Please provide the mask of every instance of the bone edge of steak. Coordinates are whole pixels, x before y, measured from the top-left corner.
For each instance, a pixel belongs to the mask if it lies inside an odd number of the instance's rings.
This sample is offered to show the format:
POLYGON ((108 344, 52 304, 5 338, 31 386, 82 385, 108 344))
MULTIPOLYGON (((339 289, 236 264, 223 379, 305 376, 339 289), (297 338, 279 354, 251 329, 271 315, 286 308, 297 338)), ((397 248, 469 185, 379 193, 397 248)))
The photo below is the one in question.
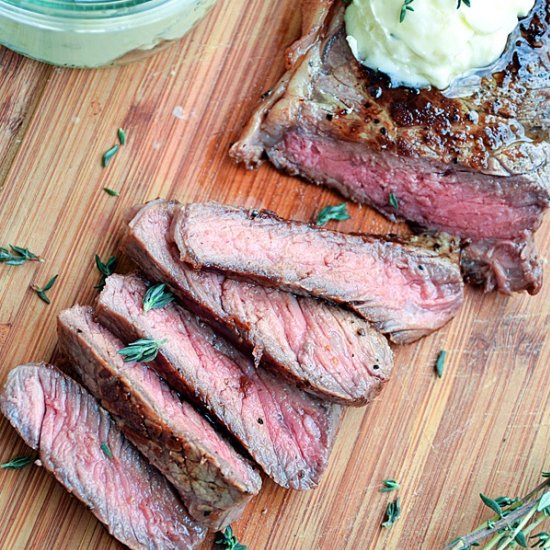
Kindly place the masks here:
MULTIPOLYGON (((120 458, 124 459, 125 467, 135 468, 137 472, 145 472, 160 485, 157 489, 163 492, 159 497, 168 495, 177 500, 180 511, 184 516, 187 512, 179 500, 175 491, 167 481, 141 455, 136 449, 124 441, 124 436, 116 427, 110 416, 88 392, 75 381, 52 365, 42 362, 23 364, 13 368, 9 373, 4 385, 0 392, 0 410, 29 447, 38 452, 37 464, 44 467, 67 491, 85 505, 112 536, 132 550, 149 550, 153 543, 158 550, 173 550, 177 548, 191 550, 197 547, 206 537, 206 529, 189 516, 182 518, 189 539, 188 543, 175 546, 176 542, 171 543, 169 548, 154 538, 149 538, 147 543, 140 543, 137 533, 128 533, 131 523, 126 520, 122 526, 123 515, 116 517, 116 513, 124 514, 116 503, 107 504, 97 501, 97 495, 87 492, 84 485, 71 470, 70 465, 64 465, 62 469, 52 466, 58 459, 54 449, 44 449, 42 443, 42 425, 47 413, 48 405, 46 400, 42 403, 32 403, 35 419, 25 420, 24 415, 29 413, 10 400, 12 390, 11 386, 20 371, 28 370, 34 375, 40 376, 39 371, 47 371, 49 375, 57 377, 68 387, 67 400, 82 400, 81 408, 91 407, 93 415, 105 428, 111 438, 120 438, 123 449, 120 458), (30 426, 34 421, 38 424, 34 427, 30 426), (42 410, 35 410, 41 404, 42 410)), ((140 495, 135 494, 129 506, 134 513, 139 509, 140 495)), ((89 441, 80 441, 76 439, 76 444, 88 445, 89 441)), ((97 448, 101 447, 102 443, 98 432, 97 448)), ((107 454, 105 459, 112 460, 107 454)), ((168 522, 174 518, 166 518, 168 522)), ((177 513, 177 508, 172 511, 177 513)))
MULTIPOLYGON (((60 347, 89 390, 112 416, 118 427, 130 441, 172 484, 179 493, 192 517, 210 529, 220 530, 239 518, 248 502, 260 491, 261 480, 254 470, 249 466, 250 483, 240 478, 223 459, 215 455, 215 449, 209 449, 197 440, 189 440, 187 435, 162 418, 139 389, 132 387, 132 382, 111 362, 104 357, 110 353, 101 354, 93 337, 85 334, 76 321, 71 318, 80 307, 76 306, 59 314, 57 324, 60 347), (202 486, 205 482, 210 486, 215 484, 225 505, 221 507, 201 496, 202 486), (201 480, 201 469, 205 476, 215 476, 214 480, 201 480), (161 436, 154 434, 162 426, 161 436)), ((87 311, 91 324, 92 308, 81 308, 87 311)), ((215 430, 205 421, 204 429, 215 430)), ((108 330, 98 326, 98 330, 108 330)))
MULTIPOLYGON (((136 232, 141 218, 147 216, 152 209, 161 208, 168 208, 172 211, 177 204, 161 200, 156 200, 144 206, 129 223, 121 248, 128 257, 133 260, 143 273, 153 281, 166 283, 186 307, 198 315, 215 329, 247 353, 253 353, 256 348, 254 336, 258 328, 239 318, 238 312, 227 311, 223 318, 187 286, 180 282, 169 266, 162 265, 159 259, 155 257, 154 245, 149 245, 136 232)), ((339 391, 307 376, 302 369, 301 373, 296 372, 291 365, 276 359, 270 346, 263 346, 260 364, 273 368, 289 382, 306 391, 323 399, 349 406, 362 406, 372 400, 381 390, 381 385, 387 381, 387 376, 377 377, 378 383, 374 379, 372 385, 363 392, 339 391)), ((388 364, 383 366, 382 372, 390 372, 393 355, 384 337, 371 329, 363 338, 368 337, 376 340, 373 346, 381 346, 380 357, 387 358, 388 364)), ((190 269, 187 265, 179 261, 175 254, 171 254, 173 261, 178 263, 181 269, 190 269)), ((362 322, 368 323, 350 311, 347 315, 355 317, 362 322)), ((298 300, 311 300, 313 299, 299 297, 298 300)), ((323 304, 319 307, 336 307, 323 304)), ((170 246, 166 241, 166 248, 170 246)))

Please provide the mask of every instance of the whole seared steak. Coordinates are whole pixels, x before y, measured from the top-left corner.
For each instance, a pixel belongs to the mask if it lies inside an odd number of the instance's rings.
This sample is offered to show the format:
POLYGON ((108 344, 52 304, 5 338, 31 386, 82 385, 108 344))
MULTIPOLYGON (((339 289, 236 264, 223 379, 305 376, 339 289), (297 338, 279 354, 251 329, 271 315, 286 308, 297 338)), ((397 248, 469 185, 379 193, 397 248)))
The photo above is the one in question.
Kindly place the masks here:
POLYGON ((548 0, 537 0, 531 14, 521 22, 506 51, 494 67, 457 81, 447 90, 419 90, 402 87, 392 88, 387 77, 363 67, 355 60, 346 41, 343 17, 345 6, 340 0, 306 0, 304 8, 304 35, 287 52, 288 71, 274 89, 267 93, 237 143, 231 148, 231 155, 251 168, 256 167, 266 153, 275 166, 316 183, 329 185, 353 200, 369 204, 392 219, 406 219, 423 228, 450 233, 463 239, 462 266, 466 279, 490 289, 508 292, 525 289, 534 294, 541 288, 542 272, 531 235, 539 226, 550 198, 549 176, 550 83, 548 0), (397 198, 398 208, 389 203, 390 192, 397 198))
POLYGON ((168 239, 174 211, 181 205, 158 198, 142 207, 129 223, 122 248, 151 280, 167 283, 184 304, 198 314, 214 328, 248 351, 252 351, 256 362, 269 369, 273 369, 298 386, 325 399, 349 405, 362 405, 376 396, 391 372, 393 355, 386 339, 373 328, 370 323, 351 312, 314 298, 297 296, 280 290, 231 279, 221 273, 195 269, 180 260, 178 248, 168 239))
POLYGON ((66 489, 84 503, 115 538, 133 550, 189 550, 198 546, 205 538, 206 530, 191 518, 172 487, 136 450, 117 429, 109 415, 80 385, 52 366, 42 363, 19 366, 11 370, 0 396, 0 409, 28 445, 37 451, 40 462, 66 489))
POLYGON ((180 494, 191 515, 202 524, 211 529, 220 530, 240 517, 246 505, 260 490, 261 478, 255 469, 214 429, 212 425, 187 402, 181 400, 153 370, 143 363, 125 362, 118 352, 125 345, 104 327, 93 321, 92 307, 75 306, 60 313, 57 325, 60 346, 85 385, 113 417, 122 432, 167 478, 180 494))

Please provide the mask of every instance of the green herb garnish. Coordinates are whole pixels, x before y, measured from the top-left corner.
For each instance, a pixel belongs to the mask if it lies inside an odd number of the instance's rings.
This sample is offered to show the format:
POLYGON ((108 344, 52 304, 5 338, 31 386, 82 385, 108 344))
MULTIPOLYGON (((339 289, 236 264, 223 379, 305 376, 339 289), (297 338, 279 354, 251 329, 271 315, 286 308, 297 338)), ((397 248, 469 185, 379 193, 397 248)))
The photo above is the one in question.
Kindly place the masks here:
POLYGON ((319 213, 316 220, 316 225, 321 226, 325 225, 329 220, 344 221, 350 219, 350 216, 348 212, 346 203, 341 203, 343 204, 332 206, 327 206, 322 209, 319 213))
POLYGON ((123 356, 125 362, 149 362, 155 359, 161 346, 165 344, 168 340, 165 339, 159 340, 144 338, 131 343, 125 348, 118 350, 118 353, 123 356))
POLYGON ((13 459, 6 463, 0 464, 0 468, 5 469, 21 469, 31 464, 36 460, 36 456, 20 456, 13 459))
POLYGON ((493 499, 487 496, 482 493, 480 493, 480 497, 484 504, 490 508, 501 518, 503 517, 503 512, 501 507, 496 500, 493 499))
POLYGON ((110 459, 114 458, 113 457, 112 453, 109 447, 106 442, 103 442, 100 446, 101 449, 106 456, 110 459))
POLYGON ((385 479, 387 480, 383 480, 383 486, 380 490, 381 493, 391 492, 400 488, 400 486, 398 482, 394 480, 390 479, 385 479))
POLYGON ((121 128, 119 128, 117 134, 120 145, 125 145, 126 143, 126 135, 125 131, 121 128))
POLYGON ((103 154, 102 160, 102 164, 104 168, 106 168, 113 157, 115 156, 119 149, 119 145, 115 145, 112 147, 103 154))
POLYGON ((245 550, 248 548, 244 545, 240 544, 234 534, 231 526, 228 526, 224 531, 219 533, 219 538, 216 539, 215 542, 218 548, 225 550, 245 550))
MULTIPOLYGON (((399 20, 401 24, 405 19, 408 11, 414 12, 412 5, 414 0, 404 0, 402 6, 400 10, 400 15, 399 20)), ((457 9, 459 9, 464 3, 467 7, 471 7, 471 0, 457 0, 457 9)))
POLYGON ((175 297, 170 291, 166 290, 166 284, 162 283, 150 287, 145 294, 143 300, 143 308, 145 312, 154 309, 160 309, 174 301, 175 297))
POLYGON ((103 263, 98 255, 96 255, 95 260, 96 266, 101 274, 100 282, 93 288, 101 290, 105 287, 106 278, 113 274, 117 264, 117 259, 115 256, 111 256, 107 261, 108 262, 103 263))
POLYGON ((109 195, 114 197, 118 197, 120 193, 112 189, 105 187, 102 189, 109 195))
POLYGON ((26 248, 21 247, 9 244, 10 250, 0 246, 0 263, 4 263, 7 265, 16 266, 21 265, 29 261, 37 261, 42 262, 45 260, 31 252, 26 248))
POLYGON ((393 207, 396 210, 398 210, 399 206, 397 196, 392 192, 389 193, 388 201, 389 205, 393 207))
POLYGON ((437 358, 435 368, 438 378, 442 378, 444 370, 447 352, 445 350, 441 350, 437 358))
POLYGON ((49 305, 50 304, 50 300, 46 293, 52 288, 58 278, 58 274, 57 274, 51 278, 44 287, 40 287, 36 285, 31 285, 31 289, 36 292, 40 299, 44 302, 49 305))
POLYGON ((397 499, 389 503, 387 507, 386 512, 385 520, 382 524, 382 528, 389 528, 400 518, 401 512, 400 500, 398 497, 397 499))

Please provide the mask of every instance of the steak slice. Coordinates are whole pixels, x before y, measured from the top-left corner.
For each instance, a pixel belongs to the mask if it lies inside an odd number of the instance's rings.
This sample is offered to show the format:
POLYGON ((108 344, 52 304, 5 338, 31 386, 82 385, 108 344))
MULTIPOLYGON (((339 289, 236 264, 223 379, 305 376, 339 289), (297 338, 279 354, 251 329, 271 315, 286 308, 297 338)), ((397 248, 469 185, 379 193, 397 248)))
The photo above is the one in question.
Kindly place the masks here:
MULTIPOLYGON (((513 240, 537 229, 550 200, 550 85, 548 0, 536 0, 535 7, 510 38, 508 49, 494 67, 459 80, 448 90, 416 90, 404 87, 392 87, 386 76, 363 67, 355 60, 346 41, 344 19, 345 3, 338 0, 310 0, 305 3, 303 36, 287 53, 288 70, 279 83, 263 100, 231 151, 232 157, 252 168, 260 163, 265 153, 276 167, 316 183, 330 186, 355 201, 369 204, 391 219, 401 218, 422 226, 475 241, 489 239, 513 240), (398 210, 389 203, 390 192, 398 198, 398 210)), ((533 270, 527 273, 523 285, 503 283, 498 289, 521 288, 535 294, 540 287, 540 265, 535 253, 531 259, 533 270)))
POLYGON ((125 345, 104 327, 93 321, 91 307, 76 306, 62 312, 58 318, 58 335, 61 348, 90 391, 112 415, 121 431, 176 488, 190 513, 197 521, 213 530, 220 530, 239 518, 250 499, 260 491, 261 477, 214 429, 211 424, 188 403, 182 401, 158 376, 155 372, 143 363, 125 362, 117 352, 125 345))
POLYGON ((341 411, 340 406, 323 402, 285 383, 264 370, 255 368, 252 362, 233 348, 189 312, 173 303, 161 309, 154 309, 144 313, 142 305, 146 287, 140 277, 112 275, 108 279, 97 304, 97 316, 102 323, 126 341, 142 337, 165 341, 153 365, 173 387, 197 400, 233 434, 268 475, 281 486, 297 489, 308 489, 315 486, 327 465, 341 411))
POLYGON ((387 334, 397 343, 411 342, 443 326, 458 312, 463 300, 463 285, 458 265, 446 257, 424 247, 365 236, 345 234, 313 227, 304 223, 282 220, 270 212, 235 208, 223 205, 197 203, 180 207, 174 214, 172 235, 180 251, 181 259, 201 268, 212 268, 301 294, 319 297, 345 305, 371 322, 381 332, 387 334))
POLYGON ((115 538, 132 549, 189 549, 197 547, 205 538, 206 531, 191 517, 166 479, 150 466, 117 429, 106 411, 77 383, 53 367, 42 363, 22 365, 11 370, 0 397, 1 410, 28 445, 39 452, 39 462, 71 493, 84 503, 115 538))
POLYGON ((219 273, 195 270, 179 260, 177 248, 167 241, 173 213, 178 204, 160 199, 145 205, 130 222, 122 247, 127 254, 151 280, 167 283, 183 302, 188 307, 236 343, 253 352, 256 362, 275 368, 282 375, 305 390, 326 399, 348 405, 362 405, 374 397, 389 376, 393 361, 392 353, 386 340, 369 323, 350 312, 315 299, 300 297, 281 291, 230 279, 219 273))

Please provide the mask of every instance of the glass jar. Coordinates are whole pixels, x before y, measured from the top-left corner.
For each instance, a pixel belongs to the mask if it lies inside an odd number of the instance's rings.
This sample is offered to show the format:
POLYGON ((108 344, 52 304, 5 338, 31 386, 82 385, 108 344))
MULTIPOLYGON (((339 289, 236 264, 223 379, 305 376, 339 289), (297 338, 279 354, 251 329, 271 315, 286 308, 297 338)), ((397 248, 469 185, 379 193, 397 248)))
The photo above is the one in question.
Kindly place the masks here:
POLYGON ((0 0, 0 44, 31 58, 59 66, 92 68, 132 61, 157 50, 172 41, 181 38, 205 15, 217 0, 0 0))

